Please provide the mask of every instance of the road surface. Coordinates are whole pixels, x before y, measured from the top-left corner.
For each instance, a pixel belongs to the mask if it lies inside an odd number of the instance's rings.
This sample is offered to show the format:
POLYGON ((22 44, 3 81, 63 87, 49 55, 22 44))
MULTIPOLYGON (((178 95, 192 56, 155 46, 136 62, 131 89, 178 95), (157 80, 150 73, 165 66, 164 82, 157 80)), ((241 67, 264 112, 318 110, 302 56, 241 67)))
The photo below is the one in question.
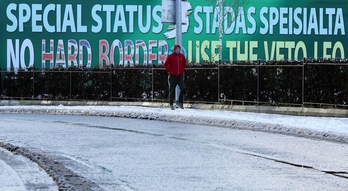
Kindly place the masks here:
POLYGON ((161 190, 165 191, 176 190, 288 190, 348 190, 348 145, 345 144, 278 134, 207 126, 146 120, 106 117, 67 115, 27 114, 0 114, 0 167, 7 170, 0 170, 0 190, 55 190, 61 189, 106 190, 161 190), (36 179, 29 175, 34 170, 36 179))

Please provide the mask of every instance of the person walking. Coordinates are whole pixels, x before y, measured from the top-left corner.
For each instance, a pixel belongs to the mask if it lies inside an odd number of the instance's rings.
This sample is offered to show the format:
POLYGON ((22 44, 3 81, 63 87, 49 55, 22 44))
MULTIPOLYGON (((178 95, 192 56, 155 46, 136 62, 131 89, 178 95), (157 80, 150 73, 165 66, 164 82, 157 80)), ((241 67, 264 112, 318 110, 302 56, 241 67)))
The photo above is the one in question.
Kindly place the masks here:
POLYGON ((173 102, 175 95, 175 89, 177 85, 179 86, 180 90, 180 92, 178 102, 176 106, 182 109, 184 109, 183 104, 184 82, 184 74, 186 67, 186 60, 185 56, 181 53, 181 49, 180 45, 176 44, 174 47, 174 52, 168 56, 164 64, 165 69, 168 73, 169 96, 169 101, 170 107, 173 111, 174 109, 173 102))

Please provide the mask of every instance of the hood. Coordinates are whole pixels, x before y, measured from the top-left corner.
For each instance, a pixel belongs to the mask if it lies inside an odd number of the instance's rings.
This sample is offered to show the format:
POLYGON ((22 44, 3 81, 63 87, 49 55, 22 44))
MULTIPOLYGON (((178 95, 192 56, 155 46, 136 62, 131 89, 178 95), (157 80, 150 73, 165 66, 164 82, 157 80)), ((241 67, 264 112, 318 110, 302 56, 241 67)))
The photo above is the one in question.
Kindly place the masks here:
POLYGON ((181 48, 179 44, 175 44, 174 49, 173 49, 174 51, 174 53, 177 47, 181 48))

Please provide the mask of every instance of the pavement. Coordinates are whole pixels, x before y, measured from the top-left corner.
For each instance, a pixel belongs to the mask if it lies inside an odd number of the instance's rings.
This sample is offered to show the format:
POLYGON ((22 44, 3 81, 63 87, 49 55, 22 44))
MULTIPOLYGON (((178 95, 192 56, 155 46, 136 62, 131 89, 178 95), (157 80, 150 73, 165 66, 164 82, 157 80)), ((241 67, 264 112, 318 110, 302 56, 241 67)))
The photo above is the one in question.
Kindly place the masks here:
MULTIPOLYGON (((276 114, 294 115, 301 116, 333 117, 348 117, 348 109, 330 108, 321 108, 299 107, 268 106, 260 105, 237 105, 215 104, 185 104, 184 106, 187 108, 207 110, 233 111, 250 112, 276 114)), ((57 105, 72 106, 139 106, 148 107, 165 108, 170 106, 167 103, 159 102, 129 102, 95 101, 63 101, 41 100, 0 100, 0 106, 25 106, 30 105, 53 106, 57 105)))
MULTIPOLYGON (((348 124, 347 118, 305 117, 255 113, 190 109, 178 109, 173 111, 168 108, 159 108, 131 106, 39 106, 2 106, 7 112, 0 112, 0 142, 7 143, 0 146, 11 151, 13 157, 24 156, 32 161, 28 166, 35 162, 54 179, 61 190, 108 190, 164 190, 168 191, 187 190, 325 190, 346 190, 348 183, 346 178, 348 170, 346 163, 348 154, 348 145, 340 143, 279 134, 255 131, 239 130, 247 127, 256 129, 265 128, 294 132, 306 133, 301 127, 306 126, 319 133, 327 130, 344 133, 348 124), (162 122, 166 120, 187 121, 187 123, 162 122), (146 118, 149 120, 138 120, 133 118, 146 118), (195 125, 198 123, 206 123, 211 125, 195 125), (122 115, 130 118, 115 117, 122 115), (222 128, 215 125, 224 126, 228 128, 222 128), (79 186, 87 186, 83 189, 79 186)), ((20 166, 5 160, 11 168, 20 166)), ((28 184, 23 180, 18 187, 28 184)))
POLYGON ((203 125, 210 125, 231 128, 270 132, 315 138, 345 143, 348 143, 348 118, 346 114, 347 110, 337 109, 290 108, 278 108, 259 106, 229 106, 201 104, 200 105, 186 104, 184 110, 179 109, 174 111, 170 110, 167 103, 131 102, 82 102, 32 101, 3 101, 0 109, 0 113, 19 113, 73 115, 104 116, 142 119, 185 123, 203 125))
MULTIPOLYGON (((2 100, 0 103, 0 113, 20 113, 43 114, 75 115, 104 116, 143 119, 194 124, 209 125, 240 129, 244 129, 294 135, 343 143, 348 143, 348 110, 340 109, 306 108, 302 107, 281 107, 259 106, 228 105, 206 104, 185 104, 186 109, 171 111, 166 103, 142 102, 110 102, 88 101, 60 101, 14 100, 2 100)), ((18 155, 0 147, 0 168, 3 173, 0 173, 0 190, 22 191, 28 188, 35 190, 56 190, 58 189, 55 183, 36 163, 21 155, 18 155)))

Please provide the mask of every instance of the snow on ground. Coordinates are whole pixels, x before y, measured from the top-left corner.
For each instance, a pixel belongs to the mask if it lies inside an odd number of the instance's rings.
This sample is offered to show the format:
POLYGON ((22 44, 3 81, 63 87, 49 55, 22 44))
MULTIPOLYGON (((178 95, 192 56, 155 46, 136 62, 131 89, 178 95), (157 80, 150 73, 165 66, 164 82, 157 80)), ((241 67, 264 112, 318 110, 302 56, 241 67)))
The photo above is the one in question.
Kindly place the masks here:
MULTIPOLYGON (((324 139, 348 143, 348 118, 322 117, 295 116, 285 115, 230 111, 190 109, 178 109, 173 111, 168 108, 158 107, 122 106, 65 106, 61 105, 57 106, 46 106, 32 105, 30 106, 0 106, 0 113, 35 113, 44 114, 87 115, 121 117, 144 119, 191 123, 192 124, 214 125, 223 127, 244 129, 266 131, 324 139)), ((0 168, 5 170, 6 177, 0 173, 0 190, 24 190, 24 184, 15 172, 6 163, 2 162, 0 156, 0 168)), ((51 182, 45 182, 48 188, 56 189, 51 182)), ((38 177, 48 178, 48 175, 38 173, 38 177)), ((29 176, 23 176, 28 178, 29 176)))
POLYGON ((302 136, 306 136, 327 139, 344 142, 348 142, 348 118, 322 117, 295 116, 275 114, 268 114, 245 112, 226 111, 214 110, 186 109, 181 109, 171 110, 167 108, 155 107, 127 106, 65 106, 61 105, 57 106, 41 106, 34 105, 30 106, 4 106, 0 107, 0 112, 4 113, 8 112, 31 113, 69 114, 93 115, 104 116, 125 117, 166 121, 183 122, 196 124, 213 125, 244 129, 268 131, 272 131, 280 133, 295 134, 302 136))
POLYGON ((0 190, 5 191, 15 191, 38 190, 42 190, 53 191, 58 190, 57 183, 53 181, 53 179, 42 169, 35 163, 31 162, 30 159, 18 154, 13 153, 3 148, 0 148, 0 190))

